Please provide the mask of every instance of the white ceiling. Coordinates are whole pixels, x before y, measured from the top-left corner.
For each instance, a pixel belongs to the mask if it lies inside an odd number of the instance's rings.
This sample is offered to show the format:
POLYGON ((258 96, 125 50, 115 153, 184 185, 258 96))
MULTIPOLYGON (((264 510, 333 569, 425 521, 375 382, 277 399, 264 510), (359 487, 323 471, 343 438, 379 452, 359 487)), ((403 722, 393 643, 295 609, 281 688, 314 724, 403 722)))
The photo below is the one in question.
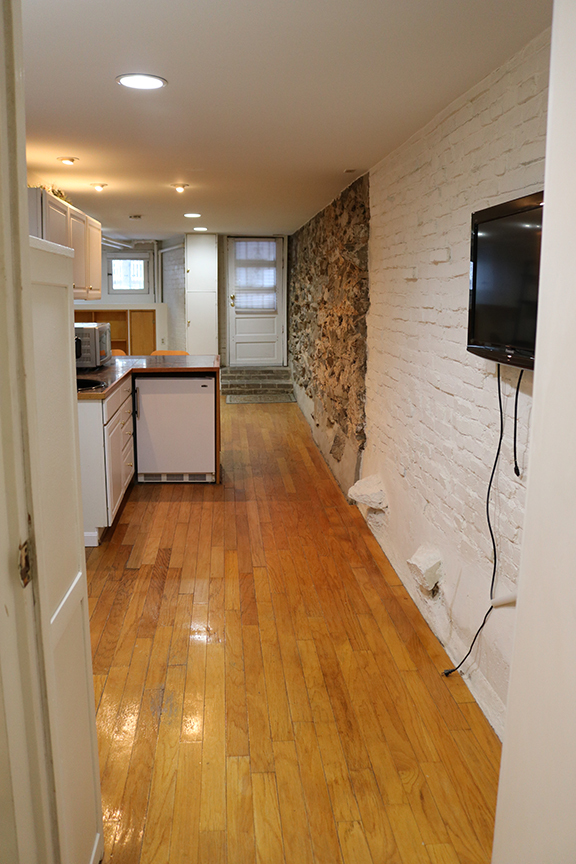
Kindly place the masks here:
POLYGON ((550 25, 552 0, 271 0, 68 0, 22 0, 23 11, 28 163, 32 178, 61 187, 76 205, 101 221, 108 236, 164 239, 202 225, 215 233, 290 234, 331 201, 345 186, 384 157, 442 109, 550 25), (168 79, 168 87, 143 93, 119 87, 114 78, 125 72, 150 72, 168 79), (80 157, 73 167, 62 166, 56 158, 68 155, 80 157), (177 194, 169 185, 178 181, 190 184, 184 194, 177 194), (95 181, 109 184, 101 194, 90 189, 95 181), (201 212, 201 220, 184 219, 183 213, 201 212), (129 214, 141 214, 141 221, 129 220, 129 214))

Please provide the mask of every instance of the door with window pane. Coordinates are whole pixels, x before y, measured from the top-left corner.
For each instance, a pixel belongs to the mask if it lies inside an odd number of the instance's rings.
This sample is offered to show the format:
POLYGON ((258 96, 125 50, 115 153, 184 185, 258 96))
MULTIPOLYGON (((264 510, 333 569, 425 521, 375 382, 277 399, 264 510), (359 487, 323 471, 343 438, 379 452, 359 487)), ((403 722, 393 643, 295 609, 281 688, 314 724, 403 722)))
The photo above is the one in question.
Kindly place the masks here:
POLYGON ((285 299, 284 242, 282 238, 231 238, 228 242, 228 358, 230 366, 266 366, 285 365, 285 299))

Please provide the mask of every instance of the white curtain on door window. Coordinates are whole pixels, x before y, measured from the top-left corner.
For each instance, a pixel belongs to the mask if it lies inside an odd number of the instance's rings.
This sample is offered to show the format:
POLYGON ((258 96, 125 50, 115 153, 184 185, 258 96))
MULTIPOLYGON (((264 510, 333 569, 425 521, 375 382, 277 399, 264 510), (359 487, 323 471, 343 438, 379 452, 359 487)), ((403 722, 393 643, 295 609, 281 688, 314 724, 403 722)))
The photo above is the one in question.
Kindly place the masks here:
POLYGON ((235 306, 238 311, 275 311, 277 304, 277 245, 275 240, 234 240, 234 283, 232 292, 235 296, 235 306))

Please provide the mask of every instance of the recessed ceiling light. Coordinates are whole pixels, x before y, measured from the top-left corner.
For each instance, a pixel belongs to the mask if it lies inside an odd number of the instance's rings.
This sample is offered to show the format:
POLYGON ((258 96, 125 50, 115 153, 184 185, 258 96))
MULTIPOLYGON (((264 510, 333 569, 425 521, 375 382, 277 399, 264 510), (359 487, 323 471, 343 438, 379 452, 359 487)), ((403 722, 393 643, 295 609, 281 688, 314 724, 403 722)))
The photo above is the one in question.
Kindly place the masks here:
POLYGON ((183 193, 186 188, 188 188, 189 184, 185 183, 174 183, 176 184, 171 184, 172 188, 173 188, 179 193, 183 193))
POLYGON ((57 161, 59 161, 63 164, 68 165, 73 165, 76 161, 80 161, 78 157, 74 157, 68 156, 66 157, 57 157, 57 161))
POLYGON ((208 229, 205 227, 194 227, 194 231, 202 232, 206 232, 208 229))
POLYGON ((109 184, 103 183, 92 183, 94 184, 90 184, 93 189, 98 192, 104 191, 102 190, 109 184))
POLYGON ((141 73, 131 73, 118 76, 115 80, 120 84, 129 88, 146 90, 159 89, 167 85, 167 80, 158 76, 141 73))
POLYGON ((185 213, 184 216, 186 218, 200 218, 201 214, 197 213, 185 213))

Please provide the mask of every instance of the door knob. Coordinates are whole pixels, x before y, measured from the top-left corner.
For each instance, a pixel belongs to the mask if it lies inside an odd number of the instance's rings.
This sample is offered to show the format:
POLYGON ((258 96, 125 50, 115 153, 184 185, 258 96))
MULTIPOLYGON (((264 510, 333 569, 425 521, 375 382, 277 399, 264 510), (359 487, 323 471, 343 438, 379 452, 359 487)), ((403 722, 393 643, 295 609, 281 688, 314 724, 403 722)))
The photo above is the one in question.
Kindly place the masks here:
POLYGON ((233 307, 235 306, 235 294, 231 294, 230 297, 230 306, 233 307))

